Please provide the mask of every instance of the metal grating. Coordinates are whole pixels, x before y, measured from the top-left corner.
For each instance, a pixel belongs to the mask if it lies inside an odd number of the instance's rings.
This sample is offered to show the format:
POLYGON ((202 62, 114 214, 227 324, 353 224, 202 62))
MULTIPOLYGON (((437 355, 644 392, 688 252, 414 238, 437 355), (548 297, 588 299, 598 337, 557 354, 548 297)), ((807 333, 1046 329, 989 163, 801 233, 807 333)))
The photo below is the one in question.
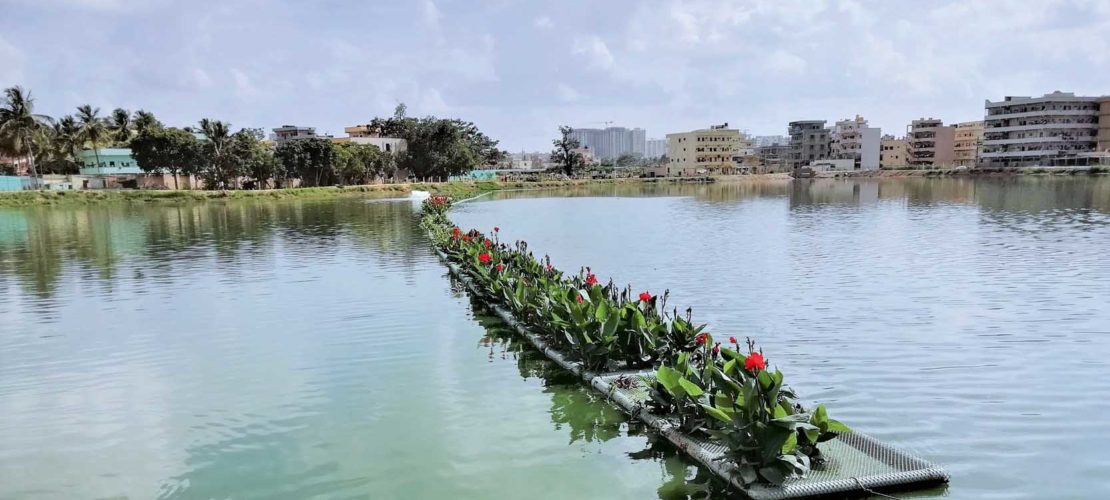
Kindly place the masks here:
MULTIPOLYGON (((804 477, 791 477, 782 486, 762 485, 744 485, 732 465, 722 459, 726 448, 721 444, 679 432, 675 423, 663 416, 655 415, 645 409, 644 403, 648 398, 647 388, 639 378, 653 376, 653 370, 596 374, 585 370, 580 363, 568 359, 514 318, 509 311, 497 305, 490 305, 496 314, 549 358, 607 396, 624 411, 655 429, 679 449, 698 461, 722 479, 755 500, 777 500, 850 493, 863 493, 873 488, 908 487, 946 482, 949 476, 938 466, 884 444, 870 436, 857 432, 843 434, 834 439, 818 445, 826 459, 826 464, 819 470, 813 469, 804 477), (623 377, 631 378, 637 382, 628 388, 620 388, 612 382, 623 377)), ((472 281, 441 252, 437 252, 456 278, 463 282, 471 292, 479 295, 472 281)))

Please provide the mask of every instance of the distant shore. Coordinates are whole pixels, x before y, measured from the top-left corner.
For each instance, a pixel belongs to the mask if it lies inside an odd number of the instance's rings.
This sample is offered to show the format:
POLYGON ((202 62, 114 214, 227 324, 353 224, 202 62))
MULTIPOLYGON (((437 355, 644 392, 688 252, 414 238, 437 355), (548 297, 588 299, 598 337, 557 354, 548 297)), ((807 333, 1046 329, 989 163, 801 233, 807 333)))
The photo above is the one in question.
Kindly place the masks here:
MULTIPOLYGON (((0 207, 53 206, 83 205, 105 203, 178 203, 239 200, 306 199, 336 197, 390 198, 406 196, 414 190, 446 195, 456 198, 466 198, 489 192, 508 190, 537 189, 551 189, 603 184, 638 184, 717 182, 748 182, 787 181, 793 179, 787 173, 715 176, 711 178, 646 178, 576 179, 541 181, 474 181, 427 183, 407 183, 258 190, 236 190, 216 191, 194 190, 93 190, 0 192, 0 207)), ((1021 170, 984 170, 960 168, 919 170, 891 170, 836 172, 818 172, 815 178, 895 178, 918 177, 1054 175, 1102 175, 1110 173, 1109 169, 1099 168, 1050 167, 1021 170)))

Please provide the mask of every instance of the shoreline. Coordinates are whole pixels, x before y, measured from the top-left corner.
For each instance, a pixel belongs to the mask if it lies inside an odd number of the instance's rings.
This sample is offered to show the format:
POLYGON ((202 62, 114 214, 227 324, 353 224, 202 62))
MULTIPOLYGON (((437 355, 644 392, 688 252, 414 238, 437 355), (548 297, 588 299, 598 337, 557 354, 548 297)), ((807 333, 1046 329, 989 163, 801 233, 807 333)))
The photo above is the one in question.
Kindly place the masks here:
MULTIPOLYGON (((105 190, 0 192, 0 208, 12 208, 42 206, 76 206, 112 203, 134 204, 216 202, 236 200, 319 199, 334 197, 356 197, 375 199, 406 196, 414 190, 446 195, 459 199, 497 191, 551 189, 610 184, 641 184, 646 185, 667 184, 759 182, 794 180, 790 175, 783 173, 770 174, 726 175, 705 178, 650 178, 578 179, 539 181, 467 181, 424 183, 407 183, 255 190, 206 191, 202 190, 105 190)), ((961 168, 921 170, 887 170, 836 172, 818 172, 814 179, 950 177, 1088 176, 1110 175, 1110 170, 1069 167, 1020 170, 985 170, 961 168)))

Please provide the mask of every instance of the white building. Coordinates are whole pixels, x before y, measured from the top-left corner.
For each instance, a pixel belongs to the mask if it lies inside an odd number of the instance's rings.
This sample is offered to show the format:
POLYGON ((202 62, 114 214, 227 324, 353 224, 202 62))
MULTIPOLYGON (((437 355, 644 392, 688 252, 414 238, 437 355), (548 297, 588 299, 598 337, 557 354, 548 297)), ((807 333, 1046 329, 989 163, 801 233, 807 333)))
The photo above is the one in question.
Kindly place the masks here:
POLYGON ((1015 167, 1043 165, 1095 151, 1099 125, 1099 101, 1106 97, 1086 97, 1057 91, 1040 97, 1008 96, 997 102, 986 101, 982 147, 980 157, 980 165, 990 167, 1015 167))
POLYGON ((316 138, 318 137, 314 127, 306 127, 290 125, 284 125, 280 127, 272 129, 273 133, 271 138, 277 146, 289 141, 294 140, 316 138))
POLYGON ((615 159, 626 154, 642 157, 646 155, 646 133, 644 129, 636 128, 630 129, 623 127, 608 127, 604 129, 588 128, 579 128, 573 129, 571 136, 579 141, 581 147, 589 148, 598 160, 615 159))
POLYGON ((870 170, 877 170, 880 166, 880 151, 881 133, 878 127, 869 127, 867 120, 858 115, 853 119, 847 119, 836 122, 829 135, 830 141, 830 159, 849 159, 854 161, 855 169, 870 170))
POLYGON ((646 142, 645 158, 659 158, 666 155, 667 147, 667 143, 666 139, 648 139, 646 142))

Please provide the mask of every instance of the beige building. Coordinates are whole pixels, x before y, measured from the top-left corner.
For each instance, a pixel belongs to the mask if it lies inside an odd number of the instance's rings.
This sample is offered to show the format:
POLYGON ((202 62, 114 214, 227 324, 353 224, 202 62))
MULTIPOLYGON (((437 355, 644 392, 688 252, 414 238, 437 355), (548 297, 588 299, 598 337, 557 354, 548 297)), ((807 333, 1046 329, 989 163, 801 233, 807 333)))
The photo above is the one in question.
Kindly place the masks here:
POLYGON ((953 164, 957 166, 976 167, 978 162, 978 157, 984 134, 984 121, 959 122, 956 126, 954 134, 953 157, 953 164))
POLYGON ((892 169, 904 167, 908 165, 907 159, 908 155, 908 143, 906 138, 896 138, 892 135, 886 135, 881 138, 880 145, 880 168, 885 169, 892 169))
POLYGON ((336 144, 351 143, 376 146, 381 151, 391 153, 398 153, 406 150, 407 143, 404 139, 393 137, 383 137, 368 124, 365 125, 357 125, 343 128, 349 137, 331 138, 331 142, 336 144))
POLYGON ((937 168, 953 165, 954 150, 955 126, 944 126, 942 120, 929 118, 914 119, 907 128, 908 153, 907 157, 909 165, 919 168, 937 168))
POLYGON ((1097 141, 1096 150, 1102 152, 1110 152, 1110 96, 1102 98, 1099 102, 1100 109, 1098 122, 1099 126, 1097 134, 1097 141))
POLYGON ((1039 97, 1021 96, 1007 96, 1001 101, 985 101, 985 129, 980 156, 982 165, 989 167, 1016 167, 1047 166, 1083 162, 1098 148, 1098 137, 1100 126, 1101 103, 1107 96, 1077 96, 1073 93, 1056 91, 1039 97))
POLYGON ((667 134, 667 166, 672 175, 734 174, 739 170, 737 161, 743 141, 739 130, 727 128, 727 124, 689 132, 667 134))

